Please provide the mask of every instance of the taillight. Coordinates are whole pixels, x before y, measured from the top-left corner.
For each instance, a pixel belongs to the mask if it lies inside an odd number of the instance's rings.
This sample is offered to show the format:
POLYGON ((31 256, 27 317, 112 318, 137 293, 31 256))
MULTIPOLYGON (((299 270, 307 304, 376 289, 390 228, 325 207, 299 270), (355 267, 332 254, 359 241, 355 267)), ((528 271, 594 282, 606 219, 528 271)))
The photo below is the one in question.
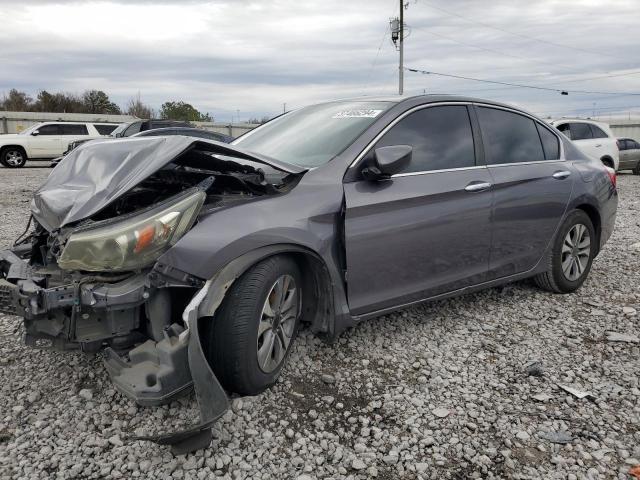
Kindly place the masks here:
POLYGON ((609 167, 605 167, 606 170, 612 185, 615 189, 617 186, 617 176, 615 170, 609 167))

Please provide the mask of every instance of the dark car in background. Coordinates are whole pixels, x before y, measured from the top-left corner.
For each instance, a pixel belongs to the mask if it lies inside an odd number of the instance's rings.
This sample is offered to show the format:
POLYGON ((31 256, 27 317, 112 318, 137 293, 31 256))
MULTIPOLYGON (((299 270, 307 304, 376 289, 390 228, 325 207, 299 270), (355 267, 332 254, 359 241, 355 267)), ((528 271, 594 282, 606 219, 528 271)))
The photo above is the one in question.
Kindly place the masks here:
MULTIPOLYGON (((175 126, 173 127, 168 127, 142 131, 132 135, 133 137, 148 136, 179 135, 189 136, 230 143, 234 138, 217 132, 213 132, 202 129, 191 127, 175 126)), ((79 140, 70 143, 68 148, 61 157, 57 157, 51 161, 49 166, 53 168, 67 155, 78 146, 91 140, 90 138, 85 140, 79 140)), ((123 132, 127 129, 125 128, 119 132, 123 132)), ((119 135, 121 138, 123 135, 119 135)), ((130 124, 122 124, 126 125, 130 124)))
POLYGON ((227 135, 198 128, 182 127, 167 127, 165 128, 158 128, 141 132, 132 136, 135 137, 147 137, 152 136, 175 135, 181 135, 207 139, 226 143, 230 143, 234 138, 227 135))
POLYGON ((31 210, 36 230, 13 249, 0 252, 0 310, 24 317, 26 343, 60 349, 105 350, 106 366, 117 389, 143 406, 165 403, 194 386, 202 422, 184 431, 143 438, 171 445, 178 454, 209 445, 212 424, 228 407, 228 392, 254 396, 275 383, 303 321, 314 332, 330 339, 357 323, 418 302, 449 297, 531 277, 545 291, 572 293, 587 279, 593 260, 612 234, 617 206, 616 173, 578 150, 567 137, 530 113, 504 104, 462 97, 434 95, 405 98, 371 98, 322 103, 286 113, 242 136, 229 145, 181 135, 95 141, 71 152, 34 194, 31 210))
POLYGON ((192 128, 195 126, 189 122, 185 121, 161 119, 146 119, 144 120, 138 120, 121 124, 110 135, 114 137, 128 137, 144 131, 162 128, 177 127, 185 127, 192 128))

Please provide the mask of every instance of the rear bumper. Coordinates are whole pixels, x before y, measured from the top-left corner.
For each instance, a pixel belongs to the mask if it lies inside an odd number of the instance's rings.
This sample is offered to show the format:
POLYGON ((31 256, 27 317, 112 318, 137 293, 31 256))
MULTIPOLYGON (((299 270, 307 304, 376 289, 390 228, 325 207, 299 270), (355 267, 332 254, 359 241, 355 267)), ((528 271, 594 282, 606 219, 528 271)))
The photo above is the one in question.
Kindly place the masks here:
POLYGON ((201 412, 201 423, 184 431, 167 433, 150 437, 134 437, 140 440, 148 440, 171 446, 174 454, 186 453, 209 445, 211 438, 210 425, 228 409, 228 398, 211 369, 200 344, 197 325, 198 317, 194 315, 184 321, 171 322, 162 329, 161 338, 151 339, 143 319, 143 312, 157 311, 148 306, 157 298, 168 295, 167 290, 151 286, 149 271, 108 282, 98 276, 74 277, 73 282, 45 289, 42 274, 31 269, 28 263, 9 250, 0 251, 0 312, 24 317, 25 343, 32 347, 66 350, 75 348, 96 351, 106 346, 104 363, 117 390, 140 405, 151 406, 164 404, 194 387, 201 412), (127 357, 121 357, 115 350, 134 343, 139 345, 127 352, 127 357))

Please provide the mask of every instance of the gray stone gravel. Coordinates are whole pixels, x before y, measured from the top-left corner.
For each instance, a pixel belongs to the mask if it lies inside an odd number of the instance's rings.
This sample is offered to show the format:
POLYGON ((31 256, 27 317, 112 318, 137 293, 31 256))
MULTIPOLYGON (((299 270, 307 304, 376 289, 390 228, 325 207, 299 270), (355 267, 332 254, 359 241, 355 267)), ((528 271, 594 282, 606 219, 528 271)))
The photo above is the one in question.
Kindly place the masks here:
MULTIPOLYGON (((233 400, 233 408, 217 423, 212 447, 193 455, 174 457, 160 446, 128 439, 133 434, 150 433, 186 424, 198 416, 192 396, 159 408, 140 408, 114 390, 99 358, 77 353, 38 351, 22 346, 18 317, 0 315, 0 478, 48 479, 85 478, 267 479, 364 478, 396 479, 461 478, 627 479, 629 469, 640 462, 640 345, 632 342, 607 342, 606 332, 640 335, 640 177, 619 175, 620 202, 616 232, 594 264, 590 277, 579 293, 563 296, 545 293, 525 282, 455 299, 423 305, 362 324, 341 336, 333 346, 324 344, 309 333, 302 332, 279 384, 258 397, 233 400), (590 394, 581 400, 559 388, 558 383, 590 394), (527 374, 527 366, 539 361, 539 375, 527 374)), ((8 245, 25 226, 30 194, 50 171, 40 168, 9 170, 0 168, 0 245, 8 245)))

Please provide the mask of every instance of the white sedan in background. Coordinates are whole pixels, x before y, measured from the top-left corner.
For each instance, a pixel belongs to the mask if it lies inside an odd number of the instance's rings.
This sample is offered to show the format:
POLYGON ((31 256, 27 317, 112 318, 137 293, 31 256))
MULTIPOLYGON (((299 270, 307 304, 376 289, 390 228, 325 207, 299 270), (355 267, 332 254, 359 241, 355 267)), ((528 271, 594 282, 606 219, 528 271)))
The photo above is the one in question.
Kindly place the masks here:
POLYGON ((78 122, 45 122, 33 126, 17 134, 10 134, 0 135, 0 164, 9 168, 16 168, 23 167, 28 159, 46 159, 58 157, 68 148, 70 142, 86 139, 97 138, 107 136, 116 128, 118 124, 78 122))

